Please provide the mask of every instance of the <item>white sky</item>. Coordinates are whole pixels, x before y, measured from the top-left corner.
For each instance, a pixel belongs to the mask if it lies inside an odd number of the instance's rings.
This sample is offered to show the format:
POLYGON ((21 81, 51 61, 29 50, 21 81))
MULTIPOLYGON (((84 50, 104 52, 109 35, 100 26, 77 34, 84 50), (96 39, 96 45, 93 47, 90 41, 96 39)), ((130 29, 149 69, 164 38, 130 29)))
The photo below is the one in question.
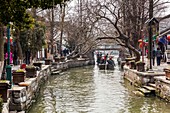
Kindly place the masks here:
MULTIPOLYGON (((169 3, 166 4, 168 8, 167 8, 163 14, 164 15, 170 14, 170 5, 170 0, 160 0, 163 2, 169 2, 169 3)), ((77 0, 72 0, 69 4, 69 6, 74 7, 74 5, 79 1, 77 0)))

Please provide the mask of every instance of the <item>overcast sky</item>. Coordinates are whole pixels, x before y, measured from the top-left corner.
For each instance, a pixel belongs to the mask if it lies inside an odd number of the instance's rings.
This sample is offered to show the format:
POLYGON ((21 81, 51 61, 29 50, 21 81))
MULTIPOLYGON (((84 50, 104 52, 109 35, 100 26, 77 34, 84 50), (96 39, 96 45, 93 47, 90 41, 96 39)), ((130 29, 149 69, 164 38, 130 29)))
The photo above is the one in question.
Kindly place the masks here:
MULTIPOLYGON (((164 11, 166 12, 162 14, 165 15, 170 14, 170 3, 165 4, 169 7, 164 11)), ((79 0, 72 0, 70 4, 71 7, 75 7, 74 6, 77 2, 79 0)), ((162 0, 160 1, 166 2, 170 2, 170 0, 162 0)))

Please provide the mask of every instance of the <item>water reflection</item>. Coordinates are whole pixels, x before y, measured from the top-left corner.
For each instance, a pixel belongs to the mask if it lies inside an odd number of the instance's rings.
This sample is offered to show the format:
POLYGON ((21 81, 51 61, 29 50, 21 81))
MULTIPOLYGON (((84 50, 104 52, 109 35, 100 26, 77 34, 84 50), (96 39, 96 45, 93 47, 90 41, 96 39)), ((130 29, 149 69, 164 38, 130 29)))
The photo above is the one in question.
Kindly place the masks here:
POLYGON ((89 67, 78 68, 72 69, 62 73, 62 74, 51 77, 44 87, 40 96, 39 97, 37 102, 29 112, 30 113, 159 113, 168 113, 168 109, 170 108, 170 104, 167 104, 163 101, 157 98, 153 97, 152 98, 148 97, 139 97, 133 94, 132 91, 136 90, 130 83, 124 80, 121 75, 122 71, 119 71, 118 67, 113 71, 104 71, 98 70, 98 66, 87 66, 89 67))

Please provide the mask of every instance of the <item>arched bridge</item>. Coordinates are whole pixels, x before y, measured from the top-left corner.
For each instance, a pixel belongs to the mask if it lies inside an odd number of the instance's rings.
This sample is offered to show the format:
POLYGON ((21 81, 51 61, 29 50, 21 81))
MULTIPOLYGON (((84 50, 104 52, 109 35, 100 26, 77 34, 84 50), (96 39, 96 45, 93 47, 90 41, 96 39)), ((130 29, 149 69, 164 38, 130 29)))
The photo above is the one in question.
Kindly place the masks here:
POLYGON ((120 51, 121 50, 121 46, 115 45, 100 45, 102 46, 98 46, 95 50, 116 50, 120 51))

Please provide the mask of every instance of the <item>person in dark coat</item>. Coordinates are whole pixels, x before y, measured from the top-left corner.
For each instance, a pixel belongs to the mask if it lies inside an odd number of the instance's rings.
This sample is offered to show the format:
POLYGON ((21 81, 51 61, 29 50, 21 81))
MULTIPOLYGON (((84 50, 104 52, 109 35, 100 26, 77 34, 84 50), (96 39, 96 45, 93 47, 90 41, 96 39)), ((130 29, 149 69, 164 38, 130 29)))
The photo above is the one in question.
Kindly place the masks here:
POLYGON ((153 48, 152 55, 153 65, 154 67, 155 62, 156 52, 153 48))
POLYGON ((160 66, 160 64, 162 56, 162 52, 158 46, 156 53, 157 61, 157 66, 160 66))

